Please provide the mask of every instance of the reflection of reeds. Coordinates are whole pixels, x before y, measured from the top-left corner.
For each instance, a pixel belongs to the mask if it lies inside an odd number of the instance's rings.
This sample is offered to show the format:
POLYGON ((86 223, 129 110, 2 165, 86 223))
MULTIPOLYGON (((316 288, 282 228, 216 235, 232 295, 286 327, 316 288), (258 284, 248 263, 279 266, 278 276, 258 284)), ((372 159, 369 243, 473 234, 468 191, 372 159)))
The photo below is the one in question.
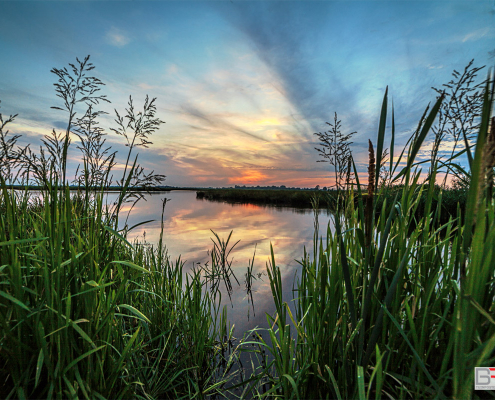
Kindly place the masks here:
POLYGON ((239 241, 236 242, 229 247, 229 243, 233 232, 232 230, 226 240, 221 239, 216 233, 212 231, 215 239, 211 239, 214 245, 210 253, 211 257, 211 266, 206 265, 201 267, 204 273, 206 284, 210 286, 210 291, 213 295, 218 292, 220 287, 220 283, 223 282, 230 300, 233 290, 231 279, 231 277, 240 285, 232 269, 232 264, 233 260, 229 258, 230 254, 239 241))
POLYGON ((249 304, 251 304, 253 313, 253 316, 255 316, 255 312, 253 295, 253 291, 252 287, 253 283, 253 279, 257 280, 256 279, 253 274, 254 262, 256 251, 256 245, 254 251, 252 260, 249 261, 249 264, 247 268, 247 272, 245 274, 245 284, 246 294, 248 301, 248 321, 250 316, 249 311, 249 304))

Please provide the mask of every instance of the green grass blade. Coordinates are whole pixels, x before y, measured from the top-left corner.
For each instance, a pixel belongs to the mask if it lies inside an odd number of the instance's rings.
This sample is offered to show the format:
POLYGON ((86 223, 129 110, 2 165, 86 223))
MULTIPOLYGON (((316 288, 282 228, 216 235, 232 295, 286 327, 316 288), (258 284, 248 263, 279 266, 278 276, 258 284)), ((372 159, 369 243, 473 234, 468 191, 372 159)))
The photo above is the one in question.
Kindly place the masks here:
POLYGON ((339 239, 340 245, 339 251, 340 253, 340 257, 346 290, 347 297, 349 309, 350 314, 352 323, 352 329, 356 328, 357 321, 357 317, 356 315, 353 288, 351 280, 351 274, 348 262, 347 261, 347 254, 341 230, 340 221, 340 216, 337 214, 335 217, 335 227, 337 235, 339 239))
POLYGON ((19 239, 6 241, 4 242, 0 242, 0 246, 18 245, 22 244, 35 242, 42 241, 49 239, 49 237, 43 237, 39 238, 21 239, 19 239))
POLYGON ((359 400, 366 400, 365 391, 364 372, 363 367, 361 366, 357 366, 357 374, 358 390, 358 394, 359 400))
POLYGON ((65 374, 75 365, 80 361, 92 354, 106 347, 106 345, 103 345, 96 348, 92 349, 78 357, 68 364, 66 368, 64 370, 64 374, 65 374))
POLYGON ((300 399, 298 389, 298 387, 292 376, 291 376, 287 374, 283 374, 281 378, 284 378, 288 380, 291 385, 293 389, 297 399, 300 399))
POLYGON ((11 295, 3 291, 0 291, 0 296, 1 296, 9 300, 15 304, 29 312, 31 312, 31 309, 28 307, 22 302, 11 295))
POLYGON ((152 323, 151 322, 142 312, 138 310, 134 307, 127 304, 121 304, 117 306, 117 307, 126 309, 135 315, 140 319, 148 323, 152 323))
POLYGON ((103 228, 109 232, 114 236, 124 243, 132 249, 134 249, 132 245, 128 242, 126 238, 125 238, 119 233, 112 228, 108 226, 103 226, 103 228))
POLYGON ((328 365, 325 365, 325 369, 326 369, 330 377, 332 384, 334 390, 338 400, 342 400, 342 397, 340 392, 339 387, 334 375, 328 365))
POLYGON ((393 170, 394 146, 395 136, 395 124, 394 105, 392 101, 392 118, 391 133, 390 152, 390 165, 389 170, 391 174, 393 170))
MULTIPOLYGON (((411 149, 408 155, 407 164, 406 166, 399 174, 395 179, 406 174, 407 171, 410 171, 416 157, 429 131, 435 120, 441 105, 444 99, 445 95, 442 94, 437 100, 435 104, 428 115, 419 133, 411 145, 411 149)), ((420 126, 418 126, 419 131, 420 126)))
POLYGON ((377 144, 376 165, 375 184, 375 188, 379 188, 379 180, 380 176, 379 172, 381 164, 382 158, 383 148, 385 133, 387 113, 388 93, 388 85, 387 87, 384 96, 382 104, 379 124, 377 144))
POLYGON ((35 384, 35 388, 37 387, 39 383, 39 379, 41 374, 42 369, 44 360, 44 354, 43 349, 40 349, 36 366, 35 384))
POLYGON ((150 273, 150 271, 129 261, 112 261, 112 263, 113 263, 126 266, 136 270, 140 272, 146 273, 146 274, 150 273))

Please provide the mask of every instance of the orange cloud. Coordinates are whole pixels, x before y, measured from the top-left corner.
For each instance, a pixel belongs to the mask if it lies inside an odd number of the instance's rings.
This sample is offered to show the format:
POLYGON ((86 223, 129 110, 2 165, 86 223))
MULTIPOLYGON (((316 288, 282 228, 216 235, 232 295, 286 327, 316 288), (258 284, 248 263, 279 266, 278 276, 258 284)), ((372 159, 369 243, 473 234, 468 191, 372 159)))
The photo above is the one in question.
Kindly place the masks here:
POLYGON ((229 183, 234 184, 252 184, 257 183, 263 181, 268 178, 268 176, 259 171, 255 170, 250 170, 246 171, 240 176, 233 177, 229 178, 229 183))

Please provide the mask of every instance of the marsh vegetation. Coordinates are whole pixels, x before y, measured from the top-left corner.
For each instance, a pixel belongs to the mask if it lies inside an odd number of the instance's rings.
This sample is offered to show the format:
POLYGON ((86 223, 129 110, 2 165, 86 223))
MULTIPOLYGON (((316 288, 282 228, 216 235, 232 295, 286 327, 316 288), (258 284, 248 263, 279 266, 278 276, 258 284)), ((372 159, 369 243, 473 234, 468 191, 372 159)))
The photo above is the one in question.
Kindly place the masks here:
MULTIPOLYGON (((247 332, 235 332, 229 327, 219 288, 244 283, 234 273, 230 265, 234 242, 214 234, 210 264, 185 273, 182 262, 169 259, 162 234, 156 246, 145 246, 128 240, 128 234, 138 226, 119 223, 124 205, 138 201, 143 195, 132 188, 146 188, 161 182, 164 177, 140 168, 135 150, 150 145, 150 137, 163 122, 156 117, 155 100, 146 99, 142 111, 137 112, 131 98, 123 116, 116 111, 115 131, 129 145, 122 176, 117 181, 123 187, 114 203, 105 202, 105 188, 111 186, 116 154, 105 144, 104 132, 98 128, 98 103, 109 101, 98 92, 104 83, 91 76, 93 67, 87 58, 67 68, 51 70, 58 78, 55 89, 68 122, 65 132, 46 136, 38 152, 15 144, 19 137, 6 131, 15 116, 0 119, 0 397, 5 398, 291 398, 295 399, 346 398, 467 398, 479 396, 473 390, 473 368, 495 363, 495 251, 495 214, 493 196, 493 169, 495 165, 495 125, 492 117, 494 86, 493 74, 469 93, 476 106, 455 115, 456 99, 465 82, 452 82, 426 110, 405 149, 394 159, 395 115, 392 107, 389 162, 383 162, 389 91, 384 94, 376 145, 370 144, 369 175, 365 191, 352 157, 347 157, 339 201, 335 201, 334 231, 328 228, 326 238, 315 236, 312 250, 301 254, 299 279, 294 284, 292 301, 284 303, 281 273, 273 248, 266 269, 276 314, 266 316, 266 326, 247 332), (78 135, 82 162, 74 181, 81 189, 71 196, 67 168, 72 133, 78 135), (446 172, 454 175, 464 203, 435 183, 446 172), (417 157, 430 130, 435 134, 425 177, 417 157), (28 191, 11 190, 6 185, 34 183, 42 189, 39 197, 33 198, 28 191), (448 139, 449 130, 455 131, 452 154, 440 158, 438 145, 448 139), (251 369, 244 369, 246 356, 252 360, 251 369), (467 168, 457 161, 466 156, 467 168)), ((244 284, 252 306, 253 263, 247 262, 244 284)), ((315 209, 324 204, 316 198, 312 201, 315 209)))

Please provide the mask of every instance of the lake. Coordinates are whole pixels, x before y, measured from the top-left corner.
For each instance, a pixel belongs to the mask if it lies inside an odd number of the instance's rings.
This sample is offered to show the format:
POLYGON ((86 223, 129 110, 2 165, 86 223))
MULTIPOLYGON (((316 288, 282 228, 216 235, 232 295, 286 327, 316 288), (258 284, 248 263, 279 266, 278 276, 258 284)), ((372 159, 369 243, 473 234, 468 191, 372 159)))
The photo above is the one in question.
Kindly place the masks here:
MULTIPOLYGON (((232 305, 222 284, 222 297, 224 304, 228 305, 228 317, 230 322, 235 325, 235 337, 242 337, 244 332, 257 326, 266 327, 266 313, 273 314, 275 310, 265 267, 270 255, 270 242, 273 246, 276 263, 280 268, 284 287, 284 300, 288 301, 292 300, 292 287, 295 276, 300 269, 298 261, 303 257, 304 247, 312 254, 314 229, 314 210, 244 204, 233 204, 197 199, 195 191, 172 191, 148 195, 135 206, 130 215, 127 225, 131 226, 145 220, 155 220, 135 228, 127 238, 143 240, 153 244, 158 243, 161 223, 162 199, 167 198, 164 216, 164 243, 173 262, 180 256, 186 270, 212 260, 207 252, 213 248, 213 231, 222 239, 226 240, 232 230, 231 245, 240 240, 230 255, 234 272, 240 284, 239 286, 233 281, 232 305), (253 291, 255 314, 250 309, 248 321, 248 311, 251 307, 248 303, 244 281, 247 268, 255 250, 253 291)), ((319 222, 319 236, 324 238, 331 215, 320 209, 318 218, 319 222)), ((111 201, 116 194, 109 194, 111 201)), ((129 205, 123 210, 129 210, 129 205)))

